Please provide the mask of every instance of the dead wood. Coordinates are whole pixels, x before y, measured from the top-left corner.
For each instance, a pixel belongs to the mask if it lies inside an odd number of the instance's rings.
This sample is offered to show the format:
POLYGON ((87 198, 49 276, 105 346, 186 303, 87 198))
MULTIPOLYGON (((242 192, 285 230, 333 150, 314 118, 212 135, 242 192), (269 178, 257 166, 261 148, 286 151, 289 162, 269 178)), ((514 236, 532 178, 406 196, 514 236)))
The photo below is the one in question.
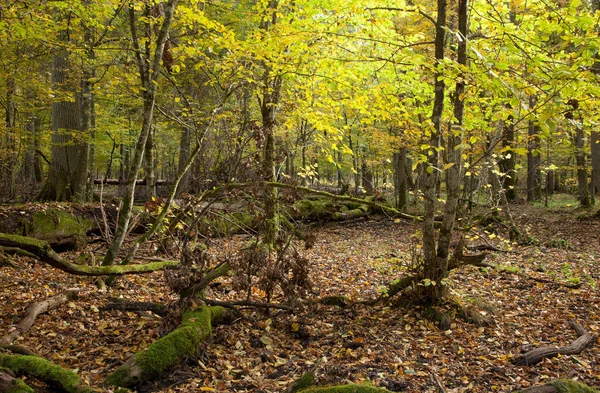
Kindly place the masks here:
POLYGON ((585 348, 593 344, 597 339, 597 337, 589 333, 580 325, 570 320, 569 324, 580 336, 569 345, 564 347, 543 347, 534 349, 512 360, 512 364, 519 366, 530 366, 538 363, 545 358, 551 358, 559 355, 573 355, 581 353, 585 348))
POLYGON ((206 304, 213 306, 221 306, 227 308, 235 308, 236 306, 256 308, 274 309, 278 309, 292 311, 296 308, 286 305, 282 304, 278 304, 259 302, 245 300, 225 302, 226 301, 222 301, 207 299, 203 299, 206 304))
POLYGON ((128 301, 123 299, 115 298, 110 298, 106 304, 100 309, 103 311, 107 311, 111 310, 135 312, 145 311, 149 311, 157 315, 161 316, 165 316, 168 314, 168 310, 164 304, 155 302, 144 302, 128 301))
POLYGON ((0 345, 9 345, 29 330, 33 325, 38 315, 45 313, 60 306, 61 305, 75 298, 77 294, 80 290, 76 288, 65 291, 57 295, 31 305, 28 309, 26 316, 14 327, 10 333, 3 337, 0 341, 0 345))
POLYGON ((114 266, 88 266, 75 264, 63 258, 56 253, 47 242, 28 237, 0 233, 0 246, 20 249, 30 254, 37 259, 48 264, 53 267, 74 275, 89 276, 121 275, 150 273, 156 271, 175 267, 179 266, 179 262, 175 261, 157 262, 145 264, 114 266))

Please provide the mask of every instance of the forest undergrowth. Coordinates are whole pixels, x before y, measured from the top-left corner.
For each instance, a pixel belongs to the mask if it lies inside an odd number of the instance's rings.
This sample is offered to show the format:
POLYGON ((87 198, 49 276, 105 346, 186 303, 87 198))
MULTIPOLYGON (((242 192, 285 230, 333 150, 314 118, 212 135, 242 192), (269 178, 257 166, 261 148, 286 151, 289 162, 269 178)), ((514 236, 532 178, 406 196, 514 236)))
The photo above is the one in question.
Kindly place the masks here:
MULTIPOLYGON (((450 277, 450 303, 439 308, 452 316, 446 325, 429 320, 424 309, 383 302, 373 305, 359 303, 379 296, 387 283, 407 275, 419 224, 384 217, 316 227, 312 231, 316 239, 314 247, 304 252, 311 264, 312 287, 307 297, 344 295, 350 305, 342 308, 320 304, 306 305, 298 311, 245 309, 240 319, 230 325, 219 326, 199 356, 191 358, 156 381, 140 386, 139 392, 282 392, 305 372, 315 368, 321 383, 368 382, 394 391, 440 392, 439 382, 447 392, 509 392, 560 378, 575 378, 590 385, 600 387, 600 353, 595 345, 578 355, 546 359, 533 367, 513 366, 510 361, 520 354, 522 346, 568 345, 578 335, 567 325, 572 319, 593 334, 600 334, 600 242, 600 219, 590 216, 579 220, 571 209, 550 211, 521 204, 513 210, 515 221, 537 240, 536 245, 517 246, 480 226, 467 233, 467 246, 492 244, 504 252, 491 252, 485 261, 496 268, 466 268, 455 270, 450 277), (452 314, 456 303, 473 307, 488 324, 474 324, 452 314)), ((15 259, 18 268, 3 268, 0 277, 0 338, 21 318, 29 304, 74 287, 82 288, 78 299, 39 317, 31 330, 16 342, 54 362, 75 371, 100 391, 107 375, 159 337, 160 317, 150 312, 103 311, 108 297, 167 303, 176 299, 169 291, 162 272, 123 278, 109 293, 99 292, 93 278, 71 276, 46 265, 21 257, 15 259)), ((227 277, 207 290, 206 297, 226 301, 245 297, 233 291, 227 277)), ((242 235, 229 239, 212 240, 209 250, 219 250, 220 256, 233 255, 245 239, 242 235)), ((151 244, 141 254, 154 257, 156 252, 151 244)), ((254 291, 252 300, 263 300, 261 292, 254 291)), ((94 252, 101 253, 96 243, 90 245, 94 252)))

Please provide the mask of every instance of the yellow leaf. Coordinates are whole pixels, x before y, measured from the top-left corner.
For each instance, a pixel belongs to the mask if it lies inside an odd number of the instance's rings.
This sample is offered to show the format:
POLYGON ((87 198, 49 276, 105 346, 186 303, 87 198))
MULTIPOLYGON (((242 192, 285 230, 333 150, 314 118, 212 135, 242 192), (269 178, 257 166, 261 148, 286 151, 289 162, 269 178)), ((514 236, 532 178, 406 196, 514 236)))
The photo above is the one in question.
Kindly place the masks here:
POLYGON ((208 391, 213 392, 211 391, 216 391, 216 389, 211 387, 204 386, 199 389, 202 391, 208 391))

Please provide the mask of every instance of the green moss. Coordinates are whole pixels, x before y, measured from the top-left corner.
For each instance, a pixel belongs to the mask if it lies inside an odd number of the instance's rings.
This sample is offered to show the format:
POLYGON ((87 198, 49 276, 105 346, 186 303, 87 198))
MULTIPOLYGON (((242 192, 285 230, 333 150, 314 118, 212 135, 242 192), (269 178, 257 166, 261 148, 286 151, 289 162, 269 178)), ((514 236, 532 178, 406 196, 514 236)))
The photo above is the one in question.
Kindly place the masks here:
POLYGON ((33 393, 36 392, 23 381, 19 379, 15 379, 12 385, 6 391, 5 389, 5 393, 33 393))
POLYGON ((5 367, 17 374, 24 374, 41 380, 49 384, 62 387, 63 390, 68 393, 93 393, 94 390, 81 381, 78 375, 71 371, 54 364, 45 359, 34 356, 18 355, 0 354, 0 366, 5 367))
POLYGON ((572 380, 566 379, 561 379, 549 382, 548 385, 555 387, 559 393, 598 393, 598 391, 586 385, 572 380))
POLYGON ((79 246, 86 244, 86 233, 92 226, 90 221, 72 214, 66 211, 51 209, 41 212, 37 212, 33 213, 30 228, 26 234, 33 237, 53 243, 62 239, 72 239, 79 246))
POLYGON ((292 393, 295 393, 308 388, 312 385, 314 384, 314 372, 306 372, 296 381, 292 384, 291 389, 290 389, 292 393))
POLYGON ((373 387, 373 386, 358 384, 350 384, 346 385, 342 385, 326 387, 318 387, 306 389, 301 391, 301 393, 389 393, 388 389, 373 387))
MULTIPOLYGON (((225 315, 226 311, 223 307, 201 307, 190 311, 183 315, 183 322, 172 332, 153 343, 145 350, 134 355, 135 366, 142 372, 140 378, 154 377, 179 363, 183 357, 195 355, 200 344, 212 335, 212 323, 218 321, 225 315)), ((108 377, 108 382, 115 386, 127 386, 135 383, 131 377, 131 368, 126 364, 118 369, 108 377)))

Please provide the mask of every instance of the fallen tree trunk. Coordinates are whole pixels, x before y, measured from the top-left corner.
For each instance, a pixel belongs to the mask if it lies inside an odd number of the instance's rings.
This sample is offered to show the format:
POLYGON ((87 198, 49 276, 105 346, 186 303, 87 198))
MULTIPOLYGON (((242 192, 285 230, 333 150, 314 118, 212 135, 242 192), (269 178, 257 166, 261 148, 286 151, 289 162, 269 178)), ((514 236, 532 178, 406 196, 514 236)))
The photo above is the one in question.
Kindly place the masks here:
POLYGON ((544 385, 529 388, 519 391, 514 392, 516 393, 598 393, 598 390, 592 388, 586 385, 572 380, 564 379, 552 381, 544 385))
POLYGON ((6 346, 12 344, 16 339, 24 334, 32 327, 34 322, 38 315, 45 313, 75 298, 80 289, 69 289, 62 293, 39 302, 35 303, 29 307, 26 316, 16 325, 12 331, 0 340, 0 345, 6 346))
POLYGON ((74 275, 90 276, 120 275, 149 273, 160 270, 178 267, 179 261, 173 261, 155 262, 146 264, 113 266, 88 266, 75 264, 59 256, 51 247, 47 242, 28 237, 0 233, 0 246, 19 249, 29 253, 37 259, 48 264, 53 267, 74 275))
POLYGON ((25 384, 21 379, 15 378, 9 370, 0 368, 0 393, 34 393, 33 389, 25 384))
POLYGON ((21 355, 15 355, 0 353, 0 367, 4 367, 10 370, 17 375, 26 375, 30 377, 38 379, 52 386, 58 387, 68 393, 93 393, 96 391, 81 380, 78 375, 71 371, 63 368, 41 357, 21 355))
POLYGON ((176 365, 185 357, 196 354, 200 345, 212 335, 212 325, 232 319, 233 314, 224 308, 216 306, 202 306, 196 309, 186 312, 183 316, 183 321, 174 331, 151 344, 147 349, 136 354, 108 377, 107 382, 112 385, 125 387, 135 385, 143 381, 154 377, 176 365))
POLYGON ((580 336, 569 345, 564 347, 543 347, 534 349, 512 360, 512 364, 519 366, 530 366, 538 363, 545 358, 551 358, 559 355, 572 355, 581 353, 585 348, 593 344, 597 339, 597 337, 587 332, 583 327, 572 321, 569 321, 569 324, 580 336))

